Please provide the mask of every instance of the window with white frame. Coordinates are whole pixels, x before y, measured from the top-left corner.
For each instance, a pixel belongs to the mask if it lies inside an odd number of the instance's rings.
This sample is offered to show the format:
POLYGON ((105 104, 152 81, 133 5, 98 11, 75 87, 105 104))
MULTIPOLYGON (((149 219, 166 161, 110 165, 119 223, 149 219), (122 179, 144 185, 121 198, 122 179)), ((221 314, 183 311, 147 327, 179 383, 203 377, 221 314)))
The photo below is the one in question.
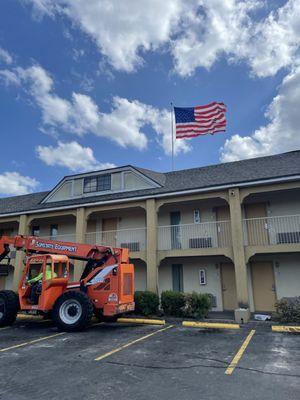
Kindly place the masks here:
POLYGON ((201 222, 200 210, 199 209, 195 209, 194 212, 194 223, 197 224, 201 222))
POLYGON ((56 239, 58 234, 58 225, 56 224, 54 224, 50 226, 50 239, 56 239))
POLYGON ((199 281, 200 285, 206 285, 206 270, 204 269, 199 269, 199 281))
POLYGON ((89 193, 94 192, 111 190, 111 175, 109 174, 105 174, 101 175, 89 177, 84 178, 84 193, 89 193))

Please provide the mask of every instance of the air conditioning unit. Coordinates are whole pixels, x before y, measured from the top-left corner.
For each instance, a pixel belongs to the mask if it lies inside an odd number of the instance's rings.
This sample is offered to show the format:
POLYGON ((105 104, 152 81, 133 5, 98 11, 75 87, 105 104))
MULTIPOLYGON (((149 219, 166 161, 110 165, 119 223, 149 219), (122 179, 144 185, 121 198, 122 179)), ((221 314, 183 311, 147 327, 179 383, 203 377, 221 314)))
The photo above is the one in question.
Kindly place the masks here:
POLYGON ((277 233, 277 244, 287 244, 300 243, 300 232, 298 231, 295 232, 287 232, 277 233))
POLYGON ((0 276, 8 276, 9 272, 9 265, 7 264, 0 264, 0 276))
POLYGON ((121 243, 120 247, 121 246, 123 248, 128 248, 130 251, 135 252, 140 251, 140 243, 138 242, 130 242, 128 243, 121 243))
POLYGON ((189 241, 189 248, 211 248, 212 246, 212 238, 210 237, 206 237, 208 238, 190 238, 189 241))

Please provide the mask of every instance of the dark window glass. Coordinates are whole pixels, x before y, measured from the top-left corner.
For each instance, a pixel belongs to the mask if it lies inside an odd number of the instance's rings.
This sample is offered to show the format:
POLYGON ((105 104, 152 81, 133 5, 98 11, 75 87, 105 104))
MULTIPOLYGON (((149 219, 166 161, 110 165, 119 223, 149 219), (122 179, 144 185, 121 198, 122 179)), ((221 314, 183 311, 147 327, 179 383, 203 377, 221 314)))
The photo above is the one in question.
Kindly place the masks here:
POLYGON ((33 226, 32 229, 32 236, 39 236, 40 232, 40 227, 38 226, 33 226))
POLYGON ((87 193, 93 192, 110 190, 111 188, 111 175, 107 174, 106 175, 102 175, 95 177, 88 177, 84 179, 84 192, 87 193))
POLYGON ((111 188, 111 175, 100 175, 102 176, 98 176, 98 191, 103 191, 112 189, 111 188))
POLYGON ((97 177, 89 177, 84 179, 84 192, 86 193, 93 192, 97 191, 97 177))

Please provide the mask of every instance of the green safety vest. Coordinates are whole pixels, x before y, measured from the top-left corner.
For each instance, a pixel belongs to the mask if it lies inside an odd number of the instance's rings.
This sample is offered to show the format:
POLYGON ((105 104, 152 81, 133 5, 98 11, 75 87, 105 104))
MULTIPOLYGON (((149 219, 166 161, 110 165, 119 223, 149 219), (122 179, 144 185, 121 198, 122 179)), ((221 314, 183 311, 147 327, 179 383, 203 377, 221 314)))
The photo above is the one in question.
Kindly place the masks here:
MULTIPOLYGON (((28 283, 33 283, 41 281, 43 277, 43 273, 38 274, 35 278, 34 278, 28 281, 28 283)), ((49 280, 53 278, 52 277, 51 269, 46 268, 46 275, 45 280, 49 280)), ((56 279, 57 275, 54 271, 53 276, 54 279, 55 277, 56 279)))

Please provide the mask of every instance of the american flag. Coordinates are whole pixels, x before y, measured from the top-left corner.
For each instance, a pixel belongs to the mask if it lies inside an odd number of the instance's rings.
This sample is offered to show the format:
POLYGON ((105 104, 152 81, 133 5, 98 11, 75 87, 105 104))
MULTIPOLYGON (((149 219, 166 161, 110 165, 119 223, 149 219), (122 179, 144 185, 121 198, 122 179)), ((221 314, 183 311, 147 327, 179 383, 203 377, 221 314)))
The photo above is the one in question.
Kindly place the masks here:
POLYGON ((206 105, 184 108, 174 107, 176 126, 176 138, 188 138, 208 134, 213 134, 217 132, 224 132, 226 129, 226 116, 225 118, 226 107, 224 103, 213 102, 206 105))

